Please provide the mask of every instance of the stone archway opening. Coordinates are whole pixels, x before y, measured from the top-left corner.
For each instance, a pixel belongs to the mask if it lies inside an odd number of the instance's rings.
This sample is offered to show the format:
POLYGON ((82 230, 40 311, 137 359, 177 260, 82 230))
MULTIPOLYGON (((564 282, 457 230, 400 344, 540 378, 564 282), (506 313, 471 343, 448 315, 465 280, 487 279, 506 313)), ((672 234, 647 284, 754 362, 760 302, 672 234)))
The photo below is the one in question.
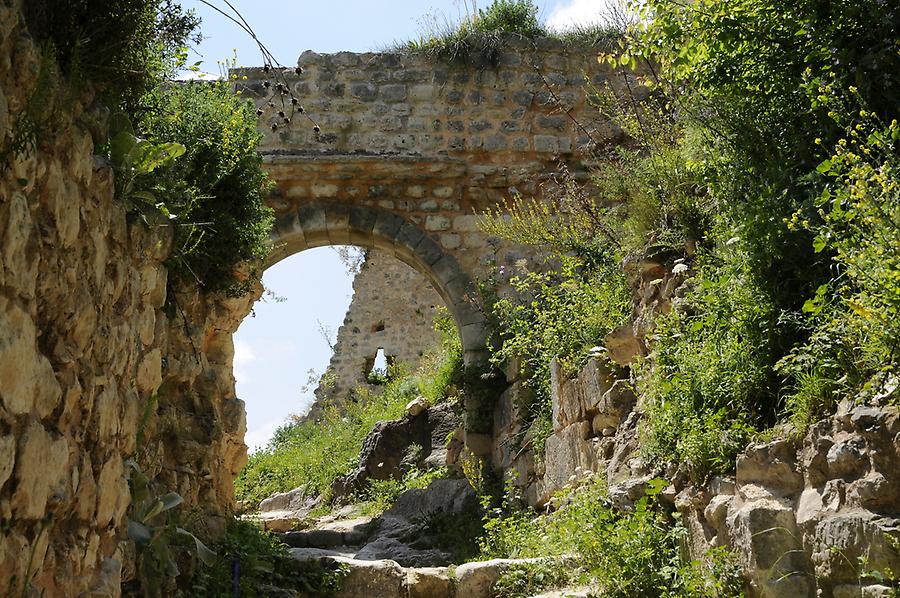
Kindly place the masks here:
MULTIPOLYGON (((385 251, 383 240, 365 250, 365 259, 355 275, 351 289, 343 292, 352 298, 349 307, 344 303, 339 317, 319 322, 320 314, 308 308, 303 300, 295 303, 289 294, 285 305, 279 305, 281 290, 275 279, 264 281, 266 303, 257 304, 255 318, 248 317, 235 336, 235 373, 238 395, 245 401, 247 416, 247 444, 251 451, 265 447, 278 425, 290 421, 291 416, 308 414, 315 418, 322 406, 354 398, 361 387, 370 392, 380 392, 387 379, 388 365, 403 364, 405 371, 415 370, 424 354, 440 344, 440 336, 433 326, 437 307, 444 306, 450 313, 450 305, 443 297, 452 293, 440 293, 432 282, 437 275, 427 275, 399 260, 394 251, 385 251), (263 323, 264 318, 283 319, 283 327, 296 326, 300 317, 311 323, 303 330, 309 341, 294 334, 295 343, 319 344, 319 355, 326 350, 328 357, 311 362, 298 359, 292 365, 284 362, 291 348, 282 351, 285 340, 275 341, 262 351, 247 346, 243 331, 263 323), (283 397, 274 408, 269 397, 259 397, 256 385, 244 383, 247 353, 264 362, 271 359, 270 373, 260 375, 272 379, 272 393, 283 397), (297 303, 308 312, 301 315, 286 315, 297 303), (267 350, 276 351, 274 358, 266 355, 267 350), (312 322, 317 322, 318 330, 312 331, 312 322), (296 392, 303 386, 302 398, 296 392)), ((290 265, 312 254, 331 254, 334 269, 346 272, 347 260, 336 256, 347 251, 324 251, 336 248, 328 237, 318 239, 308 227, 302 231, 303 244, 298 242, 296 228, 291 230, 293 237, 286 237, 276 228, 272 235, 273 253, 281 252, 266 264, 265 277, 289 268, 292 283, 300 280, 300 286, 290 287, 293 294, 328 295, 322 273, 290 265)), ((327 301, 338 302, 339 298, 330 297, 327 301)))
POLYGON ((448 253, 417 224, 389 210, 340 202, 317 201, 305 203, 299 208, 280 215, 276 221, 271 237, 272 251, 266 263, 268 267, 300 251, 322 246, 352 244, 368 249, 374 249, 396 258, 424 276, 431 284, 449 311, 459 331, 465 363, 470 364, 480 363, 486 360, 486 319, 477 302, 478 294, 474 283, 452 254, 448 253))

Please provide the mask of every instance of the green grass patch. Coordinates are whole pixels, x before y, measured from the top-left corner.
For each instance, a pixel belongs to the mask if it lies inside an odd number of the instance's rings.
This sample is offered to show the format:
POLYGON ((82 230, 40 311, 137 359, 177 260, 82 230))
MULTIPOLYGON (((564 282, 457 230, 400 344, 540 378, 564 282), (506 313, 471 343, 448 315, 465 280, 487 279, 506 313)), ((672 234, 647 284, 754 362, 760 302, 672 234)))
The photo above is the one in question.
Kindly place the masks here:
POLYGON ((665 483, 659 479, 651 485, 647 496, 639 500, 631 513, 618 512, 608 505, 605 482, 597 478, 559 498, 559 508, 547 515, 518 510, 487 520, 479 559, 556 557, 556 562, 551 560, 512 569, 502 576, 495 588, 499 595, 507 598, 528 596, 543 589, 571 584, 585 584, 598 589, 600 595, 614 597, 743 597, 743 585, 737 564, 729 555, 721 551, 710 553, 701 561, 691 561, 682 556, 681 546, 688 532, 677 518, 667 515, 655 499, 665 483), (559 559, 564 559, 565 567, 560 566, 559 559))
MULTIPOLYGON (((379 394, 360 387, 354 400, 348 401, 340 407, 329 406, 320 421, 290 422, 281 427, 267 447, 253 454, 235 482, 236 497, 252 509, 262 500, 273 494, 305 486, 307 495, 330 498, 332 484, 337 478, 350 472, 357 466, 360 448, 364 439, 378 422, 404 417, 406 403, 420 395, 425 396, 431 404, 440 402, 455 394, 462 367, 462 354, 458 336, 446 310, 441 310, 436 320, 443 342, 425 357, 416 373, 405 375, 395 371, 379 394)), ((370 510, 374 512, 385 509, 406 487, 416 487, 416 480, 376 482, 367 489, 368 494, 356 497, 361 502, 370 503, 370 510)))
POLYGON ((570 46, 612 48, 614 41, 621 36, 621 31, 605 25, 584 25, 560 32, 548 29, 538 18, 538 7, 530 0, 494 0, 486 9, 474 8, 465 18, 458 22, 433 18, 429 28, 418 38, 398 43, 393 47, 393 51, 421 53, 446 62, 468 64, 480 67, 497 65, 503 52, 509 49, 512 42, 533 42, 538 39, 553 39, 570 46))

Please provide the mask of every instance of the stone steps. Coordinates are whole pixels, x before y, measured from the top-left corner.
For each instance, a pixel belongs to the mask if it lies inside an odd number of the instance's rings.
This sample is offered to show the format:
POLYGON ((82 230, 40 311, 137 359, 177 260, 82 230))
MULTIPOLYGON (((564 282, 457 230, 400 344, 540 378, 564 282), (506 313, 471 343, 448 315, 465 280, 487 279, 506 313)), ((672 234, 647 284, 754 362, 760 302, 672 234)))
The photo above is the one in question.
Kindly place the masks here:
MULTIPOLYGON (((492 598, 494 585, 504 571, 515 565, 543 561, 547 559, 497 559, 446 567, 402 567, 394 560, 362 560, 324 550, 299 548, 291 550, 292 557, 302 561, 312 560, 327 561, 348 567, 348 574, 334 598, 492 598)), ((583 598, 588 592, 582 588, 571 590, 558 590, 542 594, 534 598, 583 598)))

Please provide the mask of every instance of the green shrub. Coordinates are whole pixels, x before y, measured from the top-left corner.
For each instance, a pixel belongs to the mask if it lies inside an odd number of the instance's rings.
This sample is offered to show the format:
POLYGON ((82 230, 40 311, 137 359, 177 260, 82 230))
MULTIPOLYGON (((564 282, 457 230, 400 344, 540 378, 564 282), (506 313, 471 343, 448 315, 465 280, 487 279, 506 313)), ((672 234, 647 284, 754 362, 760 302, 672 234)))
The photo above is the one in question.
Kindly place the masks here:
POLYGON ((503 576, 495 588, 512 596, 529 595, 522 593, 541 589, 537 579, 537 572, 544 570, 544 584, 558 586, 568 583, 589 583, 604 596, 619 597, 648 596, 678 596, 729 597, 743 595, 739 569, 731 558, 723 552, 710 553, 702 562, 687 561, 681 555, 680 544, 687 532, 677 519, 673 522, 661 510, 654 499, 666 483, 658 480, 650 486, 648 495, 638 501, 633 512, 621 513, 608 506, 604 481, 597 479, 561 498, 559 508, 551 513, 540 515, 520 511, 490 519, 485 524, 486 534, 481 541, 482 551, 478 558, 515 558, 554 557, 568 559, 568 576, 553 566, 516 569, 503 576))
POLYGON ((472 22, 472 28, 476 31, 484 33, 499 33, 512 34, 528 38, 533 38, 545 35, 546 31, 537 18, 538 8, 531 0, 494 0, 486 9, 480 9, 472 22))
POLYGON ((175 227, 175 242, 169 262, 170 272, 182 283, 199 285, 206 290, 240 294, 248 285, 235 277, 235 270, 241 262, 262 258, 268 253, 267 242, 273 214, 264 201, 270 183, 262 167, 262 159, 256 150, 261 136, 257 130, 257 118, 252 104, 235 95, 228 83, 193 82, 163 86, 145 98, 148 109, 138 125, 139 135, 154 143, 175 142, 187 148, 185 154, 147 176, 143 187, 156 198, 175 227))
MULTIPOLYGON (((900 90, 900 55, 885 48, 897 45, 897 8, 886 9, 875 0, 823 10, 803 1, 740 0, 727 6, 712 0, 683 4, 652 0, 613 64, 632 64, 636 55, 648 59, 654 93, 666 93, 682 119, 684 139, 694 136, 701 151, 694 153, 691 165, 707 195, 697 206, 712 226, 700 238, 698 273, 686 301, 656 330, 653 360, 644 372, 643 389, 648 397, 644 427, 647 455, 687 464, 697 478, 732 467, 734 455, 755 432, 787 416, 800 430, 832 410, 838 399, 875 389, 895 367, 895 282, 900 265, 894 249, 897 245, 897 195, 890 182, 896 178, 897 140, 888 124, 900 115, 894 98, 900 90)), ((629 165, 625 179, 643 174, 629 165)))
POLYGON ((522 370, 530 375, 526 383, 544 399, 549 396, 550 362, 556 356, 566 372, 573 374, 585 363, 592 348, 602 342, 605 335, 624 322, 630 313, 630 297, 623 273, 614 263, 605 268, 589 269, 575 259, 563 259, 561 273, 545 273, 527 272, 510 280, 517 296, 497 301, 493 311, 499 322, 502 342, 492 357, 500 362, 515 357, 522 359, 522 370))
POLYGON ((776 344, 779 326, 778 315, 765 291, 755 287, 746 270, 746 262, 739 241, 719 249, 720 261, 704 263, 692 283, 693 288, 670 315, 661 319, 652 339, 653 353, 639 385, 647 399, 646 417, 643 424, 643 451, 649 458, 685 464, 696 480, 703 481, 710 473, 733 470, 735 455, 745 447, 753 431, 772 424, 778 408, 777 379, 773 369, 779 354, 776 344))
POLYGON ((229 522, 225 538, 216 546, 217 558, 210 567, 201 569, 194 578, 190 593, 201 598, 220 598, 224 596, 238 595, 244 598, 263 598, 273 595, 273 590, 292 590, 304 596, 323 597, 335 595, 348 571, 339 565, 325 561, 299 561, 291 557, 286 546, 271 533, 262 531, 249 522, 233 520, 229 522))
MULTIPOLYGON (((618 264, 610 233, 602 224, 604 211, 572 185, 567 185, 557 201, 547 203, 518 199, 488 213, 483 225, 485 232, 514 242, 543 246, 551 250, 546 272, 528 271, 524 265, 516 265, 509 281, 511 292, 492 302, 491 314, 499 343, 491 348, 491 362, 498 367, 510 360, 519 360, 525 386, 532 392, 520 394, 528 402, 518 406, 527 422, 544 422, 550 419, 550 361, 556 357, 566 373, 573 374, 586 362, 592 349, 601 343, 608 333, 626 321, 631 312, 631 298, 624 272, 618 264)), ((549 431, 546 425, 535 427, 532 442, 539 452, 549 431)), ((493 289, 508 275, 506 266, 501 266, 487 285, 493 289)))
POLYGON ((72 84, 81 85, 88 82, 97 86, 107 102, 114 107, 134 108, 143 94, 153 88, 163 76, 172 75, 183 60, 184 47, 188 41, 199 41, 198 27, 200 22, 192 11, 185 11, 173 0, 123 0, 112 3, 99 0, 29 0, 23 4, 26 22, 33 36, 40 42, 51 45, 62 70, 72 84))
POLYGON ((505 570, 492 588, 493 595, 499 598, 528 598, 550 588, 562 587, 571 579, 571 571, 563 562, 548 560, 547 561, 516 564, 505 570))

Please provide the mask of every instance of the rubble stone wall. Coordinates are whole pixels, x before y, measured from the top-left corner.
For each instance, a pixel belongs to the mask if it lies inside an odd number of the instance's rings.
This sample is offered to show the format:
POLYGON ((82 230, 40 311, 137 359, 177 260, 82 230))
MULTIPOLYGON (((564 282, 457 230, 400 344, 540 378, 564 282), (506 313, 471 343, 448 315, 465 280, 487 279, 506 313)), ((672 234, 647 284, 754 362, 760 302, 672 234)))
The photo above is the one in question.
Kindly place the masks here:
POLYGON ((186 499, 186 508, 209 514, 213 529, 231 505, 232 481, 245 459, 243 406, 234 396, 231 368, 231 335, 254 297, 230 302, 183 292, 175 309, 164 261, 171 245, 167 228, 150 229, 115 200, 112 168, 95 154, 91 131, 100 138, 108 111, 93 102, 89 93, 63 104, 34 93, 42 58, 23 21, 20 0, 0 6, 0 147, 5 147, 28 103, 40 99, 41 126, 35 147, 24 153, 3 155, 0 166, 0 595, 119 596, 122 579, 133 575, 133 552, 126 541, 126 515, 131 499, 127 480, 129 459, 135 459, 152 478, 159 493, 176 490, 186 499))
POLYGON ((254 99, 263 112, 260 131, 266 136, 261 149, 277 185, 270 202, 278 217, 273 237, 273 261, 310 247, 326 244, 350 244, 378 248, 413 266, 429 279, 459 325, 467 361, 484 357, 484 316, 473 304, 478 295, 472 281, 496 265, 512 265, 529 251, 505 245, 479 229, 480 214, 519 194, 538 198, 565 167, 579 180, 586 180, 591 148, 623 142, 623 132, 601 116, 591 103, 589 85, 609 85, 624 92, 626 80, 596 60, 598 48, 572 47, 548 39, 531 43, 512 39, 496 65, 449 63, 418 53, 302 53, 297 64, 304 70, 299 76, 292 68, 276 73, 259 68, 235 70, 238 91, 254 99), (295 113, 290 126, 285 126, 279 112, 292 112, 291 104, 276 89, 285 84, 304 105, 304 116, 295 113), (305 119, 306 114, 318 124, 318 129, 305 119))
POLYGON ((419 273, 397 259, 373 249, 367 255, 353 282, 353 296, 342 326, 338 330, 333 356, 316 392, 317 404, 325 400, 341 402, 360 385, 376 390, 376 386, 367 384, 367 377, 372 370, 379 348, 392 363, 416 367, 424 353, 440 341, 432 323, 436 307, 442 306, 443 302, 430 283, 419 273))

